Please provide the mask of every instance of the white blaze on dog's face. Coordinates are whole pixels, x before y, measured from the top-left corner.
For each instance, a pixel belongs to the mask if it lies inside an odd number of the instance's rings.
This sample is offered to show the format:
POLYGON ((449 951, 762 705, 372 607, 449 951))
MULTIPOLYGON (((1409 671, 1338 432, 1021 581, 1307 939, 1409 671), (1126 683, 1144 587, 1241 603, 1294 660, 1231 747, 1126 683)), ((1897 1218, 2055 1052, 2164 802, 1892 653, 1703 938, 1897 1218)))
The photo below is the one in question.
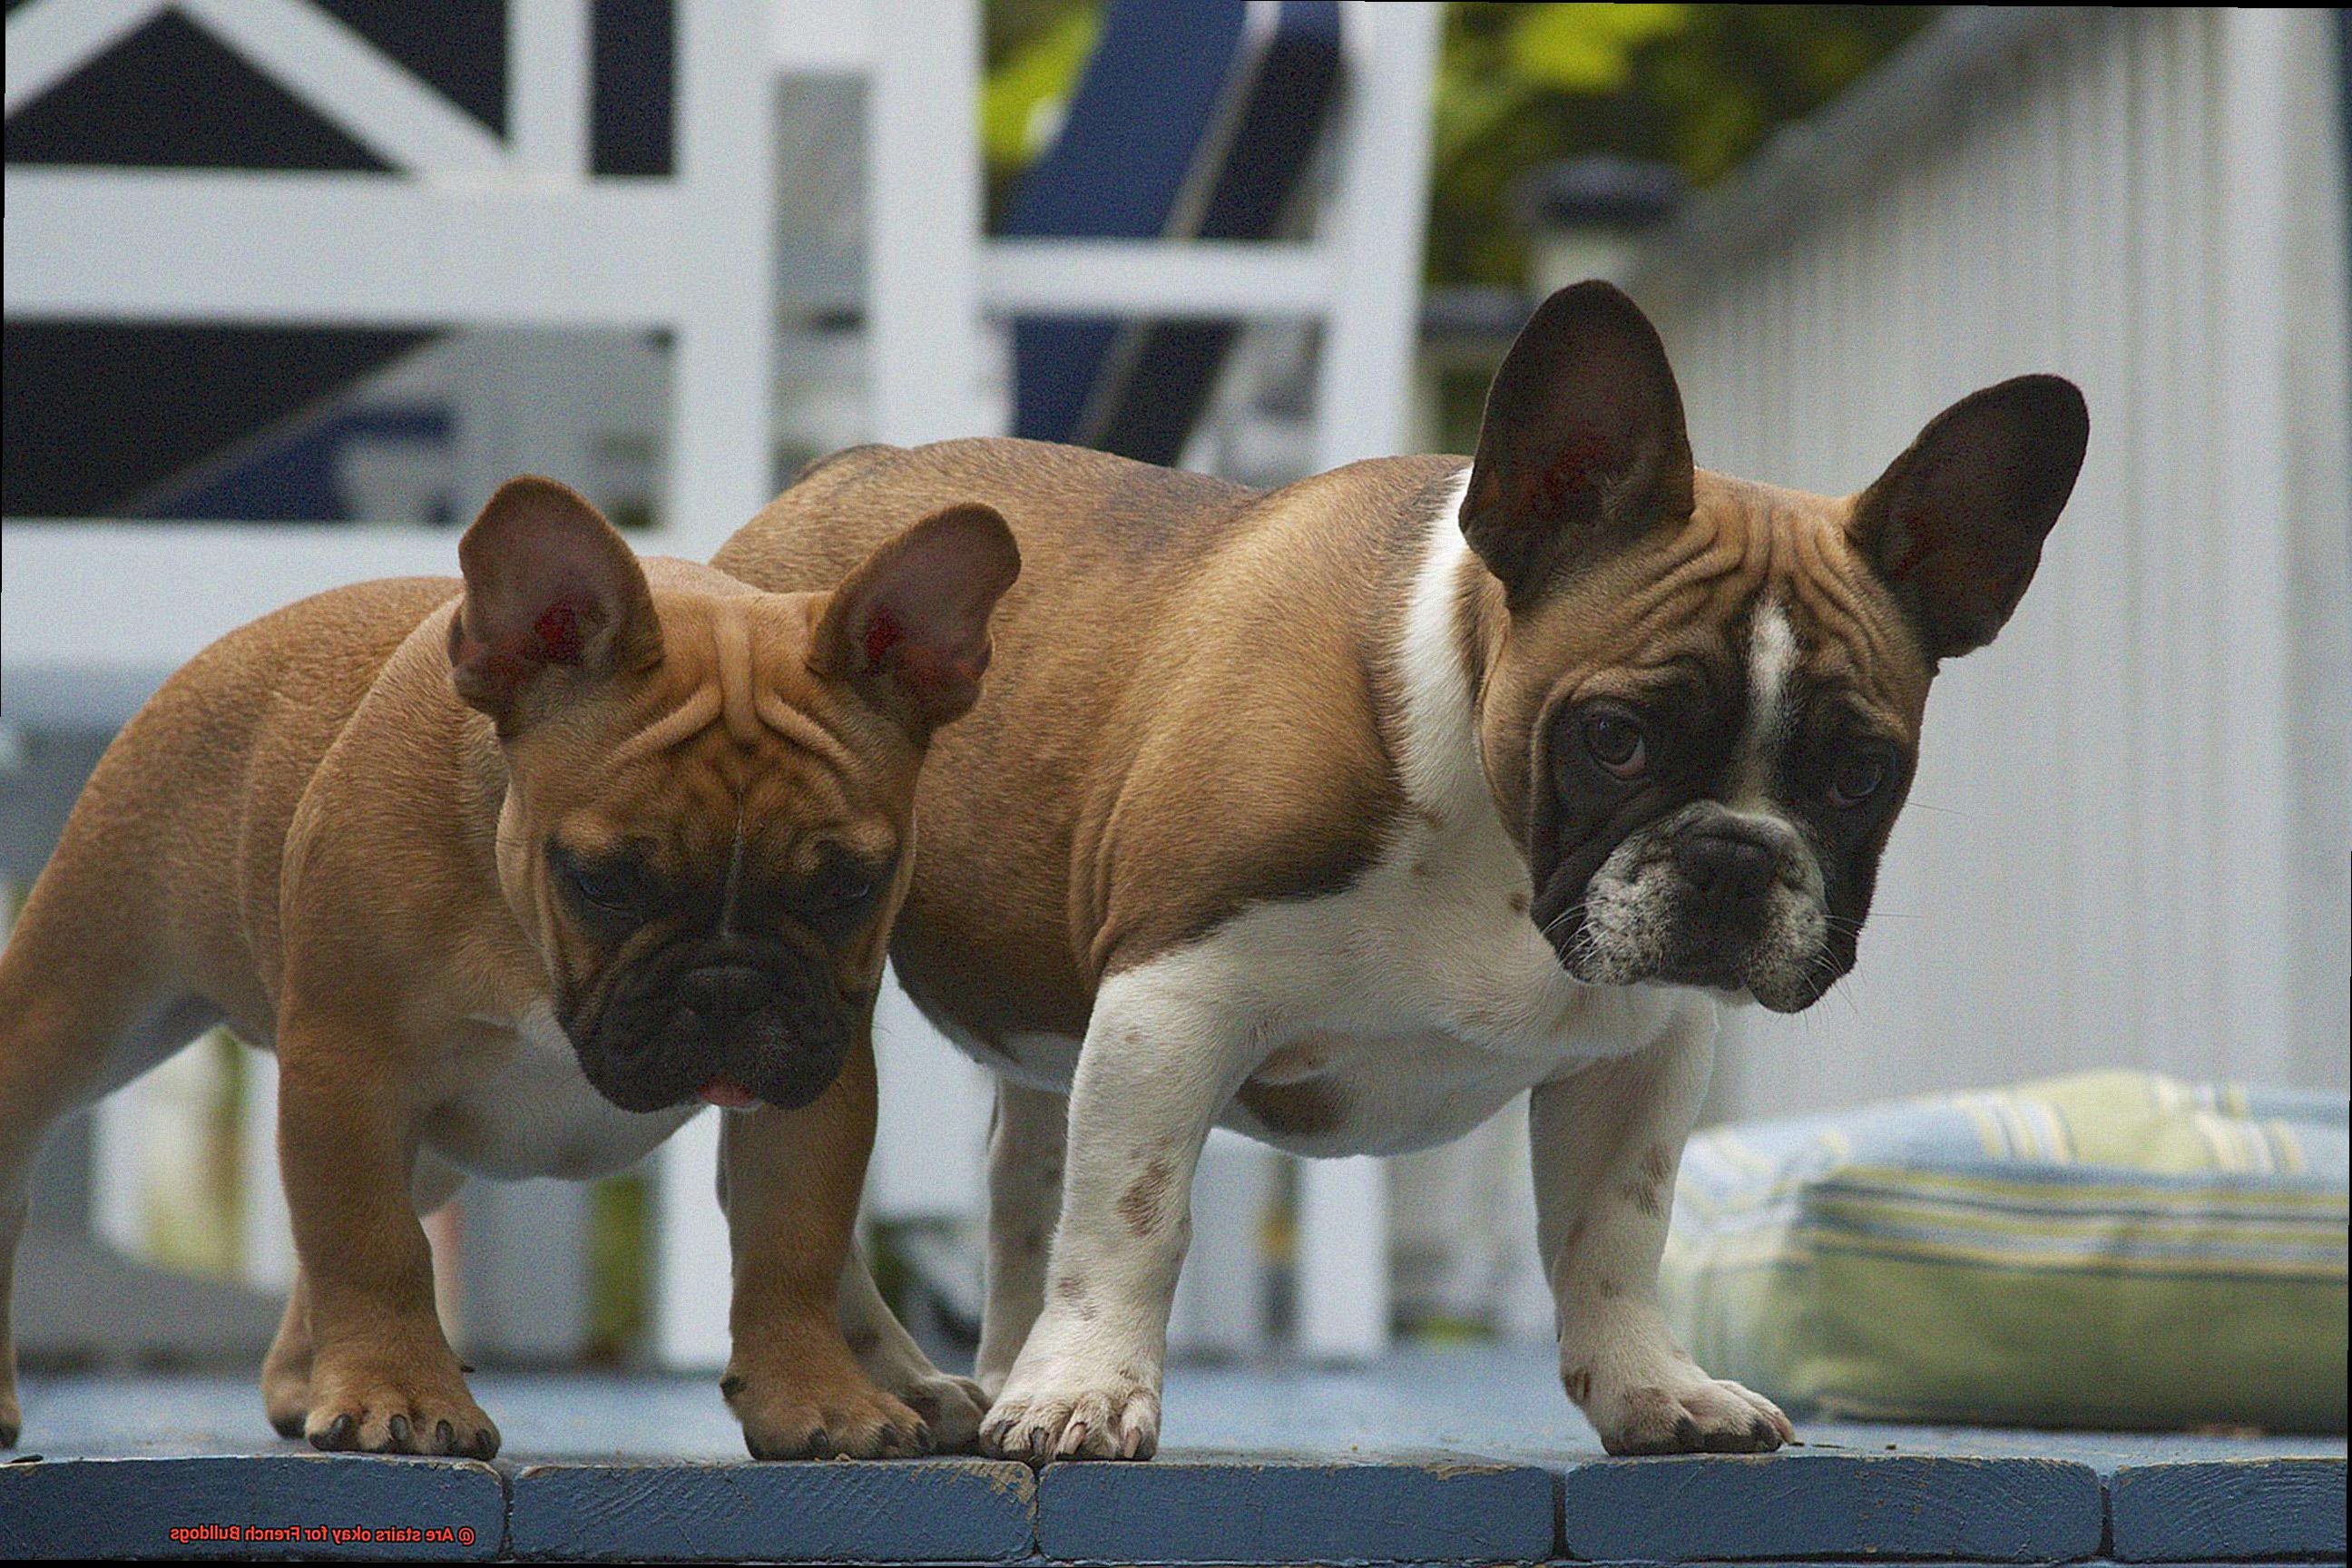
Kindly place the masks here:
POLYGON ((2082 461, 2088 425, 2079 393, 2054 376, 2024 376, 1973 395, 1939 416, 1874 486, 1850 499, 1811 496, 1694 469, 1675 385, 1654 331, 1627 299, 1603 284, 1557 294, 1528 327, 1496 380, 1461 515, 1466 537, 1501 586, 1508 630, 1489 657, 1480 719, 1486 776, 1530 863, 1536 919, 1570 974, 1593 984, 1683 983, 1749 996, 1780 1012, 1807 1007, 1852 967, 1883 850, 1913 773, 1923 701, 1937 662, 1989 642, 2021 596, 2082 461))

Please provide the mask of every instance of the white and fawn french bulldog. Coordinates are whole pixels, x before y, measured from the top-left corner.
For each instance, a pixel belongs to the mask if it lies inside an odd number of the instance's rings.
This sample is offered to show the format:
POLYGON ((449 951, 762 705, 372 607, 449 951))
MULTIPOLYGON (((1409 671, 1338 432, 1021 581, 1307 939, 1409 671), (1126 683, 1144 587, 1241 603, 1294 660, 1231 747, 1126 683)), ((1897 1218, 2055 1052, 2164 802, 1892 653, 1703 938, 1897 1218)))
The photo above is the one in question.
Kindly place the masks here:
POLYGON ((717 565, 771 591, 814 587, 906 521, 951 503, 987 503, 1013 521, 1028 566, 997 615, 999 657, 985 701, 933 750, 919 790, 924 847, 890 949, 908 994, 950 1038, 1001 1075, 990 1162, 992 1226, 980 1380, 993 1399, 982 1446, 1013 1458, 1147 1457, 1156 1447, 1169 1301, 1189 1235, 1189 1186, 1205 1134, 1221 1124, 1311 1156, 1404 1152, 1454 1137, 1528 1092, 1542 1261, 1556 1293, 1560 1376, 1611 1451, 1768 1450, 1792 1436, 1772 1403, 1700 1370, 1665 1329, 1654 1295, 1672 1185, 1710 1072, 1719 1008, 1747 996, 1781 1012, 1810 1006, 1853 964, 1881 851, 1911 778, 1923 702, 1938 661, 1987 643, 2015 607, 2077 474, 2088 426, 2077 389, 2050 375, 2009 380, 1954 405, 1859 496, 1825 499, 1695 470, 1677 387, 1654 330, 1622 293, 1591 282, 1553 295, 1518 338, 1492 386, 1475 457, 1368 460, 1267 493, 1066 447, 1001 439, 852 450, 816 466, 721 550, 717 565))
MULTIPOLYGON (((971 706, 989 653, 988 616, 1020 563, 1004 521, 976 505, 908 520, 819 591, 765 595, 698 563, 639 559, 585 500, 557 483, 525 478, 502 488, 459 544, 463 577, 371 582, 311 597, 226 636, 171 678, 98 764, 0 959, 0 1342, 30 1160, 53 1121, 131 1079, 215 1021, 278 1056, 278 1150, 301 1268, 261 1383, 269 1421, 325 1448, 490 1456, 499 1443, 436 1317, 431 1259, 417 1216, 446 1201, 466 1175, 590 1177, 628 1164, 709 1103, 724 1106, 719 1185, 733 1249, 732 1354, 722 1386, 755 1457, 894 1454, 969 1440, 982 1415, 977 1388, 936 1373, 881 1302, 850 1239, 876 1116, 869 1022, 889 929, 913 870, 916 782, 933 732, 971 706)), ((12 1348, 0 1344, 0 1443, 19 1435, 12 1348)))

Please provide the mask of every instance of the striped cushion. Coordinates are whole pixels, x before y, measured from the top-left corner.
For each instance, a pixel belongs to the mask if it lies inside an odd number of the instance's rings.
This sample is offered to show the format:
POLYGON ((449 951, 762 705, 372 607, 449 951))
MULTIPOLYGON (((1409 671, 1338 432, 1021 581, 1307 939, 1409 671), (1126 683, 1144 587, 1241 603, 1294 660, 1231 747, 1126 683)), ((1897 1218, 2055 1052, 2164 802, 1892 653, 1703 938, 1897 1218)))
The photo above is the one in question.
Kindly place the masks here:
POLYGON ((1703 1364, 1807 1412, 1828 1417, 2102 1427, 2229 1426, 2342 1432, 2347 1409, 2347 1103, 2337 1096, 2185 1084, 2147 1073, 2105 1070, 2019 1086, 1710 1131, 1693 1140, 1683 1166, 1662 1281, 1669 1317, 1703 1364))

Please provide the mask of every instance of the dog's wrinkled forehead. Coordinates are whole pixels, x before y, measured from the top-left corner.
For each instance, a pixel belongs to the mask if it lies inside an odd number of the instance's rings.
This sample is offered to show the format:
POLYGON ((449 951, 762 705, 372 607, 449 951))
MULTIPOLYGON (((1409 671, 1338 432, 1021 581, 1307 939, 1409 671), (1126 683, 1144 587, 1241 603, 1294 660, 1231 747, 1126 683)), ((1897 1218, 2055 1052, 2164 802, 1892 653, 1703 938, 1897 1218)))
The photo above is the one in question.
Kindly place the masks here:
POLYGON ((580 755, 582 765, 534 783, 558 809, 592 800, 618 815, 640 819, 674 816, 722 826, 733 817, 838 819, 909 808, 917 755, 887 721, 861 704, 846 701, 808 669, 810 625, 793 605, 757 595, 656 595, 663 612, 665 652, 661 662, 598 703, 583 704, 549 722, 530 743, 539 755, 559 749, 580 755))

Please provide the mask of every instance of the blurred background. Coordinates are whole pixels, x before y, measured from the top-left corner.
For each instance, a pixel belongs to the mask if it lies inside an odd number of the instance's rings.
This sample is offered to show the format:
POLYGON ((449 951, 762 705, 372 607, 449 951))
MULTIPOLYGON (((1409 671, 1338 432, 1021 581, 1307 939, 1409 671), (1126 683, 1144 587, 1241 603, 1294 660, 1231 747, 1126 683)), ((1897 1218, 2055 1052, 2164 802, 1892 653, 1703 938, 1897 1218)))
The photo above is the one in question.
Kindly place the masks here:
MULTIPOLYGON (((1218 0, 9 0, 6 11, 5 527, 0 548, 0 911, 20 900, 110 735, 171 669, 219 633, 305 593, 374 574, 454 571, 456 531, 509 474, 541 470, 581 487, 648 551, 703 558, 807 459, 847 444, 1012 431, 1275 484, 1366 456, 1471 448, 1487 377, 1544 291, 1596 274, 1627 286, 1667 338, 1701 465, 1833 494, 1860 489, 1953 397, 2025 370, 2074 377, 2094 409, 2089 460, 2030 598, 1998 645, 1944 675, 1857 973, 1811 1013, 1733 1022, 1708 1119, 1807 1110, 2099 1064, 2343 1091, 2352 757, 2344 16, 2331 11, 1670 5, 1379 5, 1218 0)), ((214 1036, 57 1136, 37 1185, 16 1315, 26 1362, 253 1363, 292 1268, 275 1169, 272 1060, 214 1036)), ((1412 1158, 1301 1163, 1220 1133, 1204 1159, 1174 1337, 1180 1354, 1370 1357, 1397 1336, 1548 1335, 1519 1114, 1412 1158)), ((476 1363, 716 1367, 725 1355, 725 1267, 707 1117, 636 1171, 592 1185, 475 1184, 432 1226, 456 1336, 476 1363)), ((950 1348, 975 1331, 986 1081, 892 994, 881 1018, 886 1102, 867 1204, 886 1286, 920 1332, 950 1348)))

